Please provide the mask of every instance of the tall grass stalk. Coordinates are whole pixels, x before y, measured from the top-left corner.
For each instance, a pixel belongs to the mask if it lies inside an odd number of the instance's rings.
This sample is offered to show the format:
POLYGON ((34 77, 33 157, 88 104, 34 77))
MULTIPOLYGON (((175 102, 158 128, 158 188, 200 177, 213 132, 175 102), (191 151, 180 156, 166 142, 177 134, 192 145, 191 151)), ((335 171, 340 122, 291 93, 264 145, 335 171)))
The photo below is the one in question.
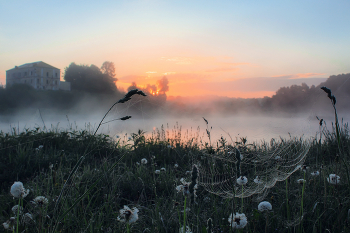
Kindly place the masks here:
POLYGON ((345 166, 347 177, 348 183, 348 187, 350 191, 350 178, 349 169, 346 161, 345 160, 344 155, 342 152, 341 145, 340 128, 339 123, 336 106, 335 107, 336 101, 336 99, 333 94, 332 96, 331 90, 324 86, 320 88, 328 94, 328 98, 330 99, 334 110, 335 120, 335 125, 337 142, 339 154, 340 157, 344 166, 345 166))
POLYGON ((186 204, 187 198, 185 195, 184 206, 184 211, 183 226, 183 232, 185 233, 186 231, 186 204))
POLYGON ((305 182, 306 172, 304 172, 304 180, 302 189, 301 204, 300 219, 301 217, 300 228, 300 232, 302 233, 303 231, 303 216, 304 212, 303 211, 304 205, 303 200, 304 202, 304 193, 306 181, 305 182))
MULTIPOLYGON (((287 220, 290 221, 290 215, 289 204, 288 189, 288 179, 286 179, 286 201, 287 215, 287 220)), ((290 228, 288 228, 288 232, 290 232, 290 228)))
MULTIPOLYGON (((89 146, 85 149, 84 155, 80 157, 80 158, 69 175, 61 191, 56 203, 54 211, 57 210, 59 204, 64 194, 64 192, 68 184, 75 177, 73 177, 76 173, 77 170, 88 154, 89 146)), ((93 135, 94 137, 103 123, 103 122, 106 117, 113 108, 119 103, 124 103, 131 99, 132 96, 136 94, 144 96, 146 96, 143 92, 138 90, 139 89, 133 89, 135 90, 130 90, 123 98, 113 104, 108 110, 103 117, 93 135)), ((57 227, 57 223, 64 219, 67 214, 92 190, 103 177, 104 176, 100 176, 100 178, 82 195, 78 198, 77 199, 69 209, 63 213, 53 225, 52 233, 53 232, 55 232, 57 227)), ((124 156, 125 154, 119 158, 119 160, 106 172, 110 172, 121 160, 124 156)), ((132 117, 130 116, 126 116, 118 119, 121 120, 126 120, 132 117)))

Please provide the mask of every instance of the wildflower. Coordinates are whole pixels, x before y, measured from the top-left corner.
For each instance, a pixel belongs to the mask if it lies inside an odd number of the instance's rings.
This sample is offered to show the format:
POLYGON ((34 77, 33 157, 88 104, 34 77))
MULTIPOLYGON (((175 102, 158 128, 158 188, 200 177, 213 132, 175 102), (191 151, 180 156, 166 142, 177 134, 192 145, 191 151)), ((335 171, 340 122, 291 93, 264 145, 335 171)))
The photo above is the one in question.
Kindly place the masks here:
POLYGON ((186 173, 186 175, 191 174, 191 171, 186 171, 185 175, 186 173))
POLYGON ((136 162, 136 165, 140 165, 140 163, 138 162, 136 162))
POLYGON ((340 177, 335 174, 330 174, 328 178, 327 177, 327 181, 331 184, 335 184, 335 185, 340 183, 340 177))
POLYGON ((178 166, 180 165, 176 164, 174 166, 175 169, 179 167, 178 166))
POLYGON ((306 183, 306 180, 304 179, 299 179, 298 178, 297 183, 302 184, 306 183))
POLYGON ((247 184, 248 180, 245 176, 240 176, 237 180, 237 184, 239 185, 243 185, 247 184))
POLYGON ((16 198, 22 198, 26 197, 29 193, 29 189, 26 190, 23 185, 23 183, 18 181, 19 182, 15 182, 11 187, 11 190, 10 191, 12 195, 16 198))
POLYGON ((43 147, 43 145, 39 145, 38 149, 42 149, 43 147))
POLYGON ((34 221, 32 215, 30 213, 26 213, 25 215, 24 213, 22 220, 24 223, 29 224, 33 221, 34 221))
POLYGON ((15 224, 15 219, 16 219, 15 217, 11 217, 9 221, 8 219, 7 221, 3 223, 3 225, 5 229, 5 230, 14 231, 15 229, 14 225, 15 226, 14 222, 15 224))
POLYGON ((53 164, 50 164, 49 167, 50 170, 54 169, 53 168, 53 164))
POLYGON ((166 168, 162 167, 160 170, 163 172, 167 171, 166 170, 166 168))
POLYGON ((187 226, 186 227, 185 231, 184 232, 184 227, 182 227, 179 229, 179 233, 192 233, 191 229, 187 226))
POLYGON ((23 210, 23 207, 18 205, 16 205, 12 207, 12 211, 16 216, 19 212, 19 215, 21 215, 23 210))
POLYGON ((155 174, 160 174, 160 170, 155 170, 155 174))
POLYGON ((240 214, 239 213, 233 214, 233 213, 229 216, 228 221, 233 229, 240 229, 244 228, 247 224, 247 219, 244 213, 240 214))
POLYGON ((264 211, 268 211, 272 210, 272 206, 270 202, 264 201, 260 203, 259 202, 258 209, 261 213, 262 212, 264 211))
POLYGON ((312 172, 311 175, 314 176, 318 176, 320 174, 319 171, 314 171, 316 172, 312 172))
POLYGON ((254 182, 255 183, 259 184, 264 183, 260 180, 259 176, 255 176, 257 177, 253 180, 254 182))
POLYGON ((124 208, 119 210, 120 214, 120 216, 118 216, 117 220, 122 222, 126 222, 130 224, 136 222, 138 219, 138 214, 139 210, 135 207, 131 210, 128 206, 124 205, 124 208))
POLYGON ((43 206, 48 204, 48 199, 46 197, 42 196, 39 196, 35 198, 32 202, 34 204, 40 207, 44 207, 43 206))
POLYGON ((142 158, 144 159, 141 159, 141 163, 143 164, 147 164, 147 162, 148 162, 146 158, 142 158))

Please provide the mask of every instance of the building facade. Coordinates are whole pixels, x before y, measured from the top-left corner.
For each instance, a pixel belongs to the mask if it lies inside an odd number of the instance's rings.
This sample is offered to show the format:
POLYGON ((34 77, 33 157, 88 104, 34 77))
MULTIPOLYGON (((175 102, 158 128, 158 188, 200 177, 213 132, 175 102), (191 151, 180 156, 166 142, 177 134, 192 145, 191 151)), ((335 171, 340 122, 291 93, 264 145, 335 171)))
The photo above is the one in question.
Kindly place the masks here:
POLYGON ((60 82, 60 69, 54 67, 44 62, 40 61, 39 62, 27 63, 19 66, 15 66, 15 68, 6 71, 6 86, 9 87, 15 84, 25 84, 29 85, 38 90, 60 90, 58 89, 70 90, 70 83, 60 82), (59 87, 62 86, 62 88, 59 87))

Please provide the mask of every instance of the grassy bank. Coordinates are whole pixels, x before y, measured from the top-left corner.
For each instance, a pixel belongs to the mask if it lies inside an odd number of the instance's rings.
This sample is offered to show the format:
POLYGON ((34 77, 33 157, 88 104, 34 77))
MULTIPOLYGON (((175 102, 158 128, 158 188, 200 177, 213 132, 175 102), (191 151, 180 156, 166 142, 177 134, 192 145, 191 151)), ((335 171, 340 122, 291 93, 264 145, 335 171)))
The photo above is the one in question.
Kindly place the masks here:
MULTIPOLYGON (((316 139, 310 142, 306 156, 288 172, 292 173, 285 181, 277 182, 271 187, 258 193, 252 185, 257 173, 257 166, 252 165, 253 154, 265 159, 288 159, 289 153, 283 154, 278 147, 292 142, 287 140, 271 142, 260 145, 249 144, 242 138, 240 142, 229 143, 224 140, 219 141, 215 147, 199 142, 194 138, 185 142, 178 138, 161 138, 162 132, 150 138, 144 138, 142 131, 123 142, 113 140, 107 135, 93 135, 85 131, 65 132, 44 132, 39 129, 18 134, 0 134, 1 152, 1 178, 0 220, 4 223, 16 215, 11 209, 18 204, 19 199, 10 194, 11 185, 16 181, 21 181, 30 192, 23 200, 23 214, 30 212, 32 219, 19 218, 19 232, 48 232, 57 223, 55 231, 60 232, 176 232, 186 224, 194 232, 208 232, 208 219, 212 219, 212 232, 230 232, 229 216, 232 212, 245 213, 248 223, 240 232, 325 232, 327 228, 332 232, 346 232, 350 230, 348 212, 350 208, 348 180, 345 167, 340 160, 349 161, 349 135, 345 124, 341 130, 342 139, 343 159, 339 154, 334 130, 323 128, 323 140, 316 139), (86 158, 65 190, 62 201, 55 207, 57 199, 68 176, 81 156, 87 152, 86 158), (139 209, 137 221, 128 224, 128 215, 125 222, 118 220, 124 205, 139 209), (260 212, 257 207, 261 201, 269 201, 273 207, 271 211, 260 212), (41 206, 32 202, 37 195, 47 197, 48 203, 41 206), (232 147, 239 149, 243 157, 241 161, 240 174, 237 174, 237 153, 232 147), (244 187, 236 184, 237 175, 247 176, 248 181, 244 187), (74 202, 95 183, 98 177, 102 179, 78 203, 74 202), (337 174, 341 179, 334 185, 329 179, 329 174, 337 174), (193 181, 193 164, 199 169, 198 181, 193 181), (235 195, 221 195, 226 185, 230 187, 235 195), (186 194, 186 184, 189 188, 193 182, 197 182, 197 186, 186 194), (212 184, 202 177, 204 173, 215 177, 211 180, 212 184), (75 205, 63 219, 58 218, 73 205, 75 205), (241 196, 238 190, 246 193, 241 196), (228 180, 233 182, 229 184, 224 184, 228 180), (221 187, 216 187, 215 180, 221 187)), ((269 172, 274 172, 276 167, 283 167, 286 163, 270 164, 269 172)), ((267 179, 274 178, 267 176, 262 179, 267 185, 267 179)), ((296 146, 287 150, 295 150, 296 146)))

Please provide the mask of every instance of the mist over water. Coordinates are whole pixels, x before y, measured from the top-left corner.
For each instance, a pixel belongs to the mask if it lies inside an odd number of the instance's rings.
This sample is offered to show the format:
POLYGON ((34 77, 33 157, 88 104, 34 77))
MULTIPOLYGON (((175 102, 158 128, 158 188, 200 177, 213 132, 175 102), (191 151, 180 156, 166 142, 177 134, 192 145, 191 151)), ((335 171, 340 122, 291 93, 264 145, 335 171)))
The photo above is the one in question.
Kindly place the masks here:
MULTIPOLYGON (((110 113, 103 122, 109 122, 104 124, 99 129, 98 133, 104 133, 109 135, 117 140, 126 140, 132 133, 136 133, 140 130, 144 131, 146 136, 155 136, 163 130, 166 139, 178 137, 181 135, 181 139, 185 141, 195 137, 199 141, 210 142, 206 130, 207 128, 210 132, 211 140, 212 144, 222 137, 231 142, 239 141, 245 136, 249 143, 256 142, 269 141, 273 138, 303 137, 305 139, 316 136, 319 131, 319 122, 316 118, 316 113, 293 115, 273 116, 249 114, 229 115, 224 116, 212 114, 205 116, 199 115, 187 117, 175 117, 164 115, 156 117, 141 114, 125 121, 115 120, 128 114, 115 112, 110 113), (208 126, 204 120, 203 116, 208 122, 208 126)), ((97 112, 89 114, 68 114, 49 112, 41 112, 38 110, 32 114, 24 113, 9 117, 1 117, 0 130, 6 133, 16 131, 16 133, 24 132, 27 129, 56 130, 60 131, 85 130, 94 133, 105 112, 97 112)), ((323 118, 326 123, 327 128, 331 131, 331 122, 334 122, 334 116, 331 111, 323 114, 319 114, 318 117, 323 118)), ((344 123, 350 120, 346 116, 339 115, 340 120, 344 116, 344 123)))

